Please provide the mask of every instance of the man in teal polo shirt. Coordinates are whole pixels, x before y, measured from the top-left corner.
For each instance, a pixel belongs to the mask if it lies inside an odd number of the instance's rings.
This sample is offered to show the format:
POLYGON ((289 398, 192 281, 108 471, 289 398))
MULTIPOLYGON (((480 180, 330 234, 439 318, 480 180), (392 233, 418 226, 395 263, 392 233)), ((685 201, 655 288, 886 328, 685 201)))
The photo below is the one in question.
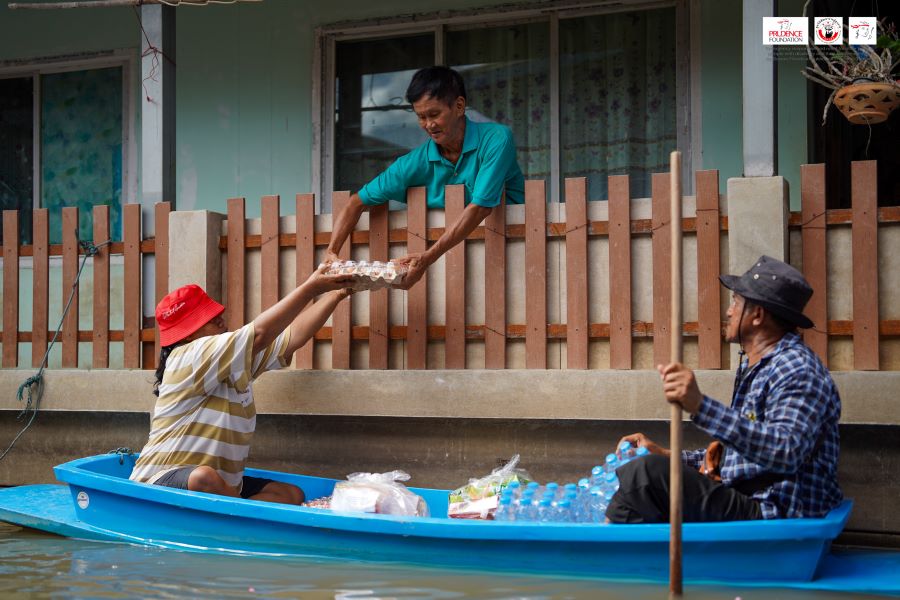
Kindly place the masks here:
POLYGON ((327 251, 327 260, 336 260, 338 251, 352 231, 363 211, 391 200, 405 202, 407 187, 425 186, 428 208, 444 208, 444 185, 464 184, 466 206, 458 221, 446 226, 444 234, 424 252, 411 254, 399 260, 408 264, 410 269, 401 287, 408 289, 420 279, 430 265, 451 248, 466 238, 500 203, 505 188, 507 203, 524 203, 524 177, 516 159, 516 151, 511 131, 506 126, 494 123, 476 123, 465 117, 466 99, 464 83, 459 73, 447 67, 435 66, 422 69, 415 73, 405 94, 417 116, 419 124, 429 137, 428 141, 398 159, 383 172, 352 196, 348 204, 335 220, 331 239, 327 251))

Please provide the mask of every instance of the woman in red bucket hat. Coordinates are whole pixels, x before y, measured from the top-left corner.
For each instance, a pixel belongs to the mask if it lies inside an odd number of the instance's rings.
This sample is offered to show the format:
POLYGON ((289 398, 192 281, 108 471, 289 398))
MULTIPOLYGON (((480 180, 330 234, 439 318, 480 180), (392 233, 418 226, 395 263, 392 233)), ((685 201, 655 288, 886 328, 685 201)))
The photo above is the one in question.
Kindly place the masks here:
POLYGON ((169 293, 157 306, 156 313, 161 350, 154 391, 158 398, 152 418, 149 440, 141 452, 131 476, 134 481, 255 500, 299 504, 305 499, 302 490, 292 484, 245 476, 244 469, 256 423, 256 415, 251 383, 263 373, 287 366, 296 350, 303 346, 325 322, 338 303, 349 295, 350 275, 326 275, 323 265, 303 283, 248 324, 232 332, 227 331, 222 316, 225 307, 213 300, 197 285, 185 285, 169 293), (326 295, 313 305, 309 303, 321 293, 326 295))

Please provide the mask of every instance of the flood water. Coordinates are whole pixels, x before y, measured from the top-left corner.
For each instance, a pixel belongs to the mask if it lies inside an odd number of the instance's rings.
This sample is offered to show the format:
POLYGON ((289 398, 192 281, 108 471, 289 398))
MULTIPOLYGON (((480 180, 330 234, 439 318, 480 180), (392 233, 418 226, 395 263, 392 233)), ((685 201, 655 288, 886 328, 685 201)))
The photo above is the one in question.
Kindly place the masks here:
MULTIPOLYGON (((0 598, 206 598, 257 597, 350 600, 452 598, 519 599, 661 599, 669 597, 666 585, 640 584, 452 570, 310 558, 265 558, 193 553, 120 544, 72 540, 0 523, 0 598)), ((778 599, 797 600, 817 598, 861 598, 855 595, 785 590, 722 588, 688 585, 684 597, 691 600, 778 599)))

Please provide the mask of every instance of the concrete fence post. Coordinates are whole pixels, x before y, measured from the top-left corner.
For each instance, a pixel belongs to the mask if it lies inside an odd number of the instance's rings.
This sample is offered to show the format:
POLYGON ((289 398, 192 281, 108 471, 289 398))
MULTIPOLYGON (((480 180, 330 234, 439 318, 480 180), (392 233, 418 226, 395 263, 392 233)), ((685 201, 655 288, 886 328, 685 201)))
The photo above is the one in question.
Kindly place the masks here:
POLYGON ((168 282, 169 290, 191 283, 199 285, 216 301, 222 302, 222 254, 218 246, 225 214, 208 211, 172 211, 169 218, 169 275, 168 282))
MULTIPOLYGON (((787 262, 789 243, 788 229, 789 211, 788 182, 781 176, 771 177, 755 177, 729 178, 727 184, 728 236, 729 259, 728 273, 739 274, 745 272, 763 254, 787 262)), ((731 365, 736 368, 738 347, 732 343, 731 354, 731 365)))

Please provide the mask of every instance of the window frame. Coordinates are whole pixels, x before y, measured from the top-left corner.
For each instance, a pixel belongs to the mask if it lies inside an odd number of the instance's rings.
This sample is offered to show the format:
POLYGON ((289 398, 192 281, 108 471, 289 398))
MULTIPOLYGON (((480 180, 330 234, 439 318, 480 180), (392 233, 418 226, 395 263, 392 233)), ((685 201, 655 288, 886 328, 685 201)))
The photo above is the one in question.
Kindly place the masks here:
POLYGON ((42 156, 41 149, 41 76, 60 73, 118 67, 122 69, 122 189, 121 202, 123 206, 137 201, 137 184, 136 111, 134 90, 137 85, 136 76, 138 71, 136 58, 131 50, 116 50, 92 55, 72 57, 55 57, 47 59, 33 59, 18 61, 0 61, 0 79, 31 77, 33 85, 33 178, 32 211, 41 208, 41 182, 42 156))
POLYGON ((600 0, 589 2, 575 2, 563 0, 552 4, 507 6, 475 10, 420 14, 394 18, 343 22, 316 28, 312 72, 312 187, 316 197, 317 214, 331 213, 331 194, 334 189, 335 130, 334 125, 335 93, 335 51, 337 42, 380 39, 433 32, 435 41, 435 64, 445 64, 446 32, 545 21, 550 29, 549 81, 550 103, 550 202, 558 203, 561 199, 559 64, 559 20, 662 8, 676 8, 676 117, 677 147, 682 150, 682 181, 685 194, 693 193, 693 172, 701 168, 700 58, 699 26, 700 22, 699 0, 600 0))

